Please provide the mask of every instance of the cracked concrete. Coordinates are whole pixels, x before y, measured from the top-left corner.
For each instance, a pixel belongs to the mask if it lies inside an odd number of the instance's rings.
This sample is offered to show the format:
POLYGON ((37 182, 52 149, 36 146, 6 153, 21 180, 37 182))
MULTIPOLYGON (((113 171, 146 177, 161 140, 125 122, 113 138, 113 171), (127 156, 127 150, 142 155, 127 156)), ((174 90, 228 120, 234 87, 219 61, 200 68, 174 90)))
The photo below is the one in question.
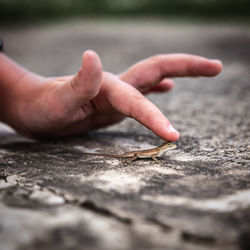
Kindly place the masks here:
POLYGON ((250 55, 249 51, 250 35, 248 27, 243 25, 171 23, 164 21, 147 21, 99 22, 78 20, 65 23, 44 24, 19 27, 0 28, 5 41, 7 53, 23 65, 36 72, 47 75, 61 75, 70 74, 77 69, 82 51, 91 48, 97 51, 102 58, 105 70, 120 72, 136 61, 148 56, 165 52, 169 53, 176 52, 194 53, 222 60, 225 66, 222 74, 214 79, 199 78, 195 79, 176 79, 176 88, 171 94, 148 96, 169 118, 182 135, 177 149, 169 152, 158 164, 151 160, 141 160, 128 164, 116 159, 110 159, 86 154, 82 152, 118 153, 157 146, 161 143, 160 139, 133 120, 128 119, 117 125, 83 135, 65 139, 47 142, 33 141, 18 135, 5 125, 0 126, 0 250, 41 249, 115 249, 169 249, 206 250, 210 249, 245 250, 250 248, 250 193, 249 144, 250 130, 249 73, 250 55))

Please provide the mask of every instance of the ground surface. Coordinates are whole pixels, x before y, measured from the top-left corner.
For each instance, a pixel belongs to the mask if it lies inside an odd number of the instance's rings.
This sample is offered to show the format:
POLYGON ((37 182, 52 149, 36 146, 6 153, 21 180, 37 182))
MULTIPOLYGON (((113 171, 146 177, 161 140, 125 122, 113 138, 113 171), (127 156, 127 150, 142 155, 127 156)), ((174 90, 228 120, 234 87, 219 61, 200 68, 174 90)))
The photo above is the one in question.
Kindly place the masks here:
POLYGON ((0 169, 2 176, 0 183, 0 250, 59 249, 102 249, 106 250, 141 249, 228 249, 250 249, 250 168, 249 164, 250 110, 250 71, 250 29, 239 25, 198 24, 158 22, 99 22, 73 21, 68 23, 35 25, 19 28, 1 28, 0 34, 5 38, 6 50, 13 58, 33 71, 50 76, 74 73, 78 67, 82 50, 93 49, 100 54, 106 70, 118 73, 136 61, 154 54, 180 52, 193 53, 222 60, 225 66, 222 74, 214 79, 176 79, 176 88, 171 94, 149 96, 169 118, 182 135, 178 143, 178 149, 172 151, 158 163, 148 160, 126 164, 118 160, 84 155, 82 151, 120 152, 159 145, 161 140, 137 123, 129 119, 116 126, 68 139, 51 142, 36 142, 21 137, 3 125, 0 128, 0 169))

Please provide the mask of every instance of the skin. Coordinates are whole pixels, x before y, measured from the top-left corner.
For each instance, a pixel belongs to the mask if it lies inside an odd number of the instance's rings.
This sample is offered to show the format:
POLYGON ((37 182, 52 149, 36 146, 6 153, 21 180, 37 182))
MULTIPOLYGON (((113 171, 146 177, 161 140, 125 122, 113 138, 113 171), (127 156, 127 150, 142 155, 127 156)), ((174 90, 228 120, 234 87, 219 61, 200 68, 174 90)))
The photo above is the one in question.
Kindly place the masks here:
POLYGON ((101 60, 94 51, 86 51, 82 57, 82 64, 78 72, 71 76, 48 78, 35 74, 21 67, 5 55, 0 52, 0 98, 1 102, 0 113, 0 120, 8 124, 20 133, 30 137, 41 138, 49 138, 67 136, 81 133, 118 122, 127 116, 135 119, 164 140, 175 141, 179 139, 179 134, 173 127, 168 120, 156 106, 143 95, 153 92, 163 93, 173 88, 174 83, 169 77, 203 76, 212 77, 221 72, 222 68, 221 62, 217 60, 211 60, 198 56, 183 54, 156 55, 137 63, 121 74, 117 75, 107 72, 103 72, 101 60))

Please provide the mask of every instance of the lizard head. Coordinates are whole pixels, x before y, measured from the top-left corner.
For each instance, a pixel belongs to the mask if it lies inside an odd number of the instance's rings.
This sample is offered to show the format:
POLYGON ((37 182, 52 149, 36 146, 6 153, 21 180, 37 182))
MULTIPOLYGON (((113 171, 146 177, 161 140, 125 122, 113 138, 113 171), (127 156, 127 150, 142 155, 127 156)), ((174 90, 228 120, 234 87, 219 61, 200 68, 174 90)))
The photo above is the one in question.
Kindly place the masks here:
POLYGON ((177 146, 175 143, 171 142, 166 142, 164 143, 163 143, 161 147, 165 150, 171 150, 176 148, 177 146))

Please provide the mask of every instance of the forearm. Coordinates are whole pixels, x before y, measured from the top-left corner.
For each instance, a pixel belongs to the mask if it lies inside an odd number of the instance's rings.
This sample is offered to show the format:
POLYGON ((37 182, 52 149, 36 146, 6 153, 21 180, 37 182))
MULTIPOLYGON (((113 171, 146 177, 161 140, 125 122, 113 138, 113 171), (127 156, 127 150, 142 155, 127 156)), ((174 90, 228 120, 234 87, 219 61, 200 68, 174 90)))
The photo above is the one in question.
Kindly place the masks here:
POLYGON ((1 101, 0 110, 0 120, 6 123, 11 125, 11 120, 14 115, 15 110, 14 109, 14 102, 18 101, 17 99, 18 85, 23 77, 28 73, 28 71, 17 64, 9 58, 2 53, 0 53, 0 103, 1 101))

